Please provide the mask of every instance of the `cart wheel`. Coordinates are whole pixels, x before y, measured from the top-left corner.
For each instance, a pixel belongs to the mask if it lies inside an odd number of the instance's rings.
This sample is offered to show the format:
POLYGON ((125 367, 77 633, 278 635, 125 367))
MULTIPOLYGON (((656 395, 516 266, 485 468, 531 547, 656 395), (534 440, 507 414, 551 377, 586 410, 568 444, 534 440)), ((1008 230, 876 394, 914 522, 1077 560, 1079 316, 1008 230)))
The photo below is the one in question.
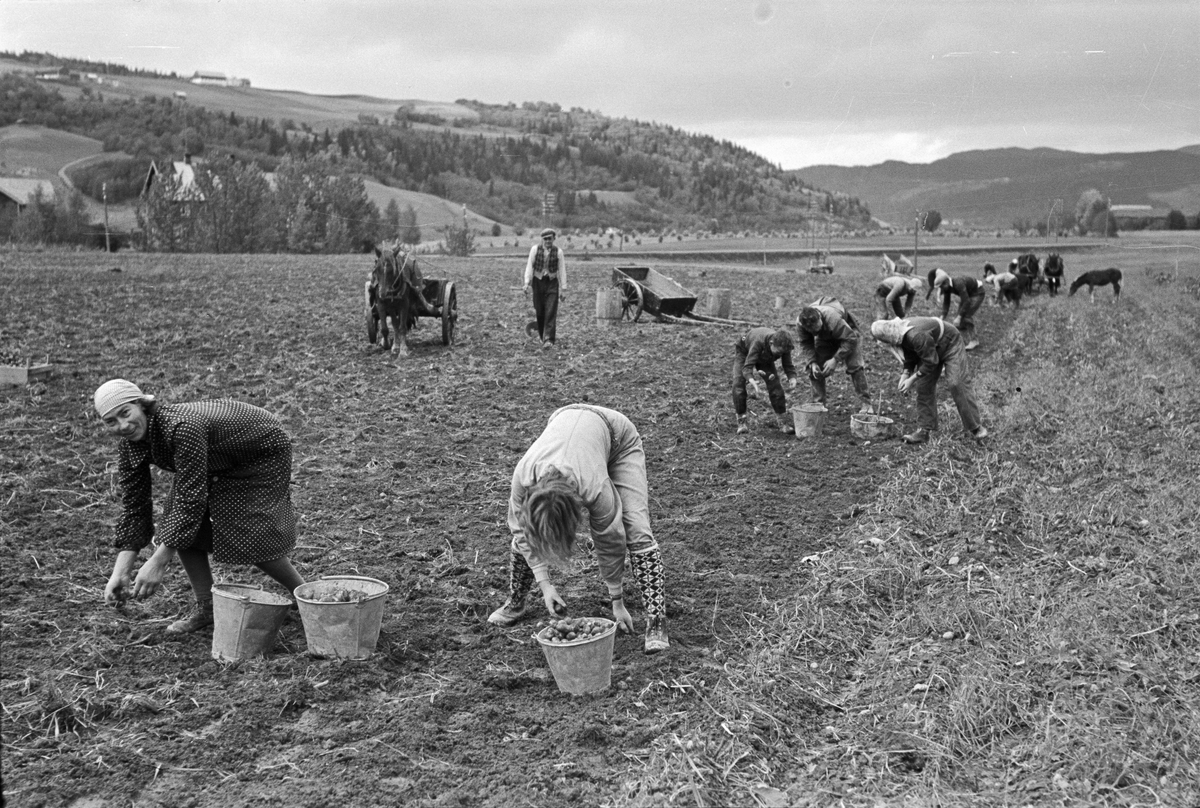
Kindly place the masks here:
POLYGON ((453 282, 447 282, 444 287, 442 307, 442 339, 444 345, 449 346, 454 343, 457 318, 457 300, 455 288, 453 282))
POLYGON ((365 315, 368 339, 371 344, 375 344, 377 340, 378 326, 378 320, 374 308, 370 284, 368 281, 365 285, 365 315))
POLYGON ((638 321, 643 310, 644 304, 643 294, 640 286, 633 281, 622 279, 617 286, 622 296, 622 319, 634 322, 638 321))

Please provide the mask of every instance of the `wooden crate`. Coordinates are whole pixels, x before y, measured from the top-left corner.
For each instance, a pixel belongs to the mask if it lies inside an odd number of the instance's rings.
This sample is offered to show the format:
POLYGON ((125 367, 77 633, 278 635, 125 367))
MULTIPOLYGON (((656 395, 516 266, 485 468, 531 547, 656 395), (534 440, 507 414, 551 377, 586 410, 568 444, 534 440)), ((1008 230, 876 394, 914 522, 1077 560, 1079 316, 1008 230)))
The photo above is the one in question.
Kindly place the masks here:
POLYGON ((23 386, 33 381, 50 377, 53 367, 49 364, 38 364, 36 365, 14 366, 0 365, 0 385, 10 385, 23 386))

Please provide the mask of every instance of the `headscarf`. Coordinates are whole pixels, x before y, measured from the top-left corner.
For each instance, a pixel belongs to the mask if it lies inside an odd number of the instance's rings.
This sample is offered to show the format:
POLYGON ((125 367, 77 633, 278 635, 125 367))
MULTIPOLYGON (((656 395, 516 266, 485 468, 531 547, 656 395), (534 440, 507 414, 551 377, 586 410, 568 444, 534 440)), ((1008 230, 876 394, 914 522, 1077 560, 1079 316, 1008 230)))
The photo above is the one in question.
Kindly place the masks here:
POLYGON ((897 359, 903 362, 904 358, 901 346, 903 337, 913 326, 909 319, 890 319, 888 320, 877 320, 872 323, 870 331, 873 337, 887 347, 897 359))
POLYGON ((121 405, 131 402, 142 400, 145 396, 138 386, 124 379, 117 378, 106 382, 94 392, 94 405, 97 412, 102 418, 121 405))

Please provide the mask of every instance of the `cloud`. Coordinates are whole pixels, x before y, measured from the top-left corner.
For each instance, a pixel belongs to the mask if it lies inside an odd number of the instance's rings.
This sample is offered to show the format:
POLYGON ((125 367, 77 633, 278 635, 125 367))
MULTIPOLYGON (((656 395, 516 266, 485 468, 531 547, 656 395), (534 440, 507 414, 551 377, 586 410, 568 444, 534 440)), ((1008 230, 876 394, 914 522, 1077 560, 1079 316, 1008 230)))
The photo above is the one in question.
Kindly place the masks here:
POLYGON ((661 123, 736 141, 790 167, 796 154, 882 156, 922 163, 940 150, 1021 144, 1073 149, 1084 143, 1117 144, 1136 150, 1148 144, 1200 142, 1195 76, 1200 69, 1200 7, 1192 0, 1115 0, 1111 2, 983 0, 955 4, 937 0, 697 0, 647 3, 642 0, 515 0, 501 4, 485 0, 176 0, 169 2, 76 0, 2 0, 0 8, 3 47, 81 56, 187 75, 200 68, 251 78, 255 86, 327 94, 360 94, 441 101, 469 98, 497 104, 539 100, 661 123), (1030 144, 1029 135, 1055 139, 1030 144))

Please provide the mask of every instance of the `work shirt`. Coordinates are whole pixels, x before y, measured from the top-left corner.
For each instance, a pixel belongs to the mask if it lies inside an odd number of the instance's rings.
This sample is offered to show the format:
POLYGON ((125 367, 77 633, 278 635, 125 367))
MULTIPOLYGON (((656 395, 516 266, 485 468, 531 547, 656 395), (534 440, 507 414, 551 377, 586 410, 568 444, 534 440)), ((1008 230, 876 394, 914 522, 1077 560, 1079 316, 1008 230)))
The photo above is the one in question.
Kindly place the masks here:
POLYGON ((902 276, 891 276, 882 280, 876 290, 876 295, 885 296, 885 303, 891 309, 901 296, 906 296, 904 307, 905 312, 911 305, 917 289, 913 279, 902 276))
POLYGON ((926 317, 916 317, 909 320, 912 327, 904 334, 900 346, 904 356, 903 363, 904 370, 922 376, 932 374, 942 362, 942 356, 948 353, 955 342, 961 341, 960 331, 952 325, 938 318, 926 317))
POLYGON ((549 563, 537 557, 526 536, 519 517, 529 488, 547 475, 558 473, 573 482, 588 516, 590 532, 600 573, 613 597, 620 596, 627 550, 655 548, 649 522, 648 495, 642 441, 635 427, 623 414, 611 409, 589 405, 570 405, 552 414, 546 428, 519 461, 512 475, 508 514, 513 546, 526 558, 538 583, 549 579, 549 563))
POLYGON ((823 342, 837 344, 837 348, 834 357, 843 364, 850 365, 853 356, 859 344, 860 336, 847 320, 848 316, 840 302, 833 302, 811 306, 821 314, 821 326, 813 333, 803 327, 799 327, 798 348, 803 366, 807 367, 816 362, 817 344, 823 342))
POLYGON ((942 310, 941 315, 943 319, 947 317, 953 296, 958 296, 960 300, 959 306, 960 310, 967 305, 970 298, 983 293, 983 288, 981 282, 972 277, 953 277, 949 284, 941 286, 939 290, 942 298, 942 310))
POLYGON ((780 361, 785 375, 789 380, 797 377, 790 350, 776 355, 770 345, 770 339, 779 330, 764 326, 753 328, 739 339, 735 346, 739 353, 744 352, 743 375, 748 381, 755 378, 755 369, 774 371, 776 361, 780 361))

